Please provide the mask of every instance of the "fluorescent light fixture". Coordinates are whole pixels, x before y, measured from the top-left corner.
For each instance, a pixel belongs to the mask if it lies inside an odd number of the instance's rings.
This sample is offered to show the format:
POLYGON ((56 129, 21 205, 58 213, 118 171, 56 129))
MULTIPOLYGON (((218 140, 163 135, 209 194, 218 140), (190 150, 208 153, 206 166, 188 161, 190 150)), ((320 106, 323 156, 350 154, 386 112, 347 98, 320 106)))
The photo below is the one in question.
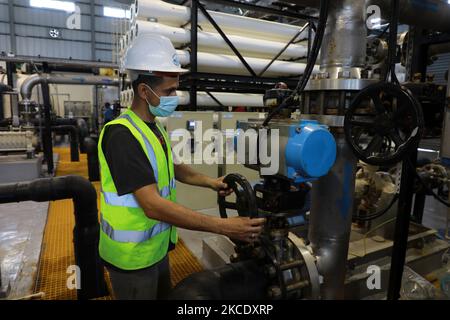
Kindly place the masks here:
POLYGON ((30 0, 30 5, 31 7, 44 8, 58 10, 60 10, 68 12, 75 12, 75 6, 74 2, 63 1, 49 0, 30 0))
POLYGON ((131 18, 131 14, 130 10, 120 9, 122 8, 106 7, 107 6, 103 7, 103 12, 104 16, 108 17, 119 18, 126 18, 130 19, 131 18))
POLYGON ((420 152, 431 153, 437 153, 440 152, 436 150, 421 148, 416 149, 420 152))

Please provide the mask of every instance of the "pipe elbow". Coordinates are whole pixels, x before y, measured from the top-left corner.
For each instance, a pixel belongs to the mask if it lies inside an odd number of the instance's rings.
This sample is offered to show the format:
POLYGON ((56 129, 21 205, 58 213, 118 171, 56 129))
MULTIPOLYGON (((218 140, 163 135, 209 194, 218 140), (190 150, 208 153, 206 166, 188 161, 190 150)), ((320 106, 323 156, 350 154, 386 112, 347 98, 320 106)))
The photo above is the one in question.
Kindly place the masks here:
POLYGON ((20 93, 23 100, 30 102, 33 88, 38 84, 43 83, 47 81, 47 79, 45 76, 38 74, 34 74, 27 78, 22 84, 20 89, 20 93))
POLYGON ((87 153, 89 154, 92 153, 96 153, 98 149, 96 141, 92 138, 90 137, 86 137, 85 139, 84 137, 83 143, 87 153))

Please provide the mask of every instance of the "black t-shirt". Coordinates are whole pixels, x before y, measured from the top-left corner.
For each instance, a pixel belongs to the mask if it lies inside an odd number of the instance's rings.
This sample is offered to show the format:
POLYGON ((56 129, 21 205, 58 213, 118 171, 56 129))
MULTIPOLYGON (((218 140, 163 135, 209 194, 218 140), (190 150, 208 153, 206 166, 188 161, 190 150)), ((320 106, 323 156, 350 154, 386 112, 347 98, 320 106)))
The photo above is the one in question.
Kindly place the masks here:
MULTIPOLYGON (((126 194, 132 193, 142 187, 156 183, 152 167, 143 149, 138 141, 127 127, 119 124, 114 124, 105 128, 101 147, 106 159, 110 172, 119 196, 126 194)), ((168 150, 163 135, 154 122, 150 123, 145 122, 158 138, 165 152, 167 158, 168 150)), ((110 264, 102 259, 106 266, 119 272, 133 272, 120 269, 110 264)), ((174 245, 170 242, 168 250, 174 249, 174 245)))
MULTIPOLYGON (((156 183, 154 175, 153 169, 143 149, 138 141, 127 127, 118 124, 106 126, 102 142, 102 150, 104 154, 110 170, 112 178, 117 190, 119 196, 134 192, 142 187, 156 183)), ((150 123, 145 122, 158 138, 167 156, 167 146, 165 142, 164 137, 154 122, 150 123)))

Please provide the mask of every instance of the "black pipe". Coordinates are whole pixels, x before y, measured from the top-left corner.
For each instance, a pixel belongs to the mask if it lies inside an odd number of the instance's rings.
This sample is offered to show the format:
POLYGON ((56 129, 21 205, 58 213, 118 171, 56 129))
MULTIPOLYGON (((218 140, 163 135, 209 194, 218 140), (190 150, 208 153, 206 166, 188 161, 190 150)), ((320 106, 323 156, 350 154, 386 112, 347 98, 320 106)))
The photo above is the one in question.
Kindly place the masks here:
MULTIPOLYGON (((400 292, 406 255, 412 204, 412 200, 414 192, 415 180, 415 175, 412 173, 416 171, 417 155, 417 151, 414 152, 403 160, 402 167, 398 204, 398 210, 395 225, 394 241, 393 245, 387 297, 388 300, 398 300, 400 297, 400 292)), ((412 150, 417 150, 417 146, 412 150)))
POLYGON ((73 231, 74 237, 74 247, 76 264, 80 269, 80 289, 77 290, 78 299, 89 299, 96 298, 108 295, 108 291, 104 278, 104 269, 98 253, 99 229, 97 203, 97 194, 95 188, 85 179, 79 176, 64 176, 62 177, 40 179, 28 182, 23 182, 1 185, 0 188, 0 203, 8 203, 26 201, 34 201, 41 202, 71 198, 74 204, 75 226, 73 231))
POLYGON ((54 132, 60 134, 69 134, 70 145, 71 161, 72 162, 78 162, 79 160, 79 139, 78 141, 79 136, 78 129, 76 126, 68 125, 61 125, 59 126, 52 126, 51 129, 54 132))
POLYGON ((86 149, 84 145, 84 141, 87 136, 88 138, 89 132, 89 130, 87 124, 85 120, 81 118, 77 118, 79 119, 76 119, 76 124, 78 128, 79 138, 80 145, 79 143, 80 151, 80 153, 84 154, 86 153, 86 149))
POLYGON ((0 127, 8 127, 12 125, 12 119, 10 118, 6 118, 8 119, 1 119, 0 122, 0 127))
MULTIPOLYGON (((196 74, 198 71, 198 12, 198 8, 199 4, 198 0, 193 0, 191 3, 191 28, 190 33, 191 37, 190 56, 190 68, 191 74, 196 74)), ((190 90, 189 92, 190 96, 190 100, 189 109, 195 111, 197 110, 197 79, 190 79, 190 90)))
POLYGON ((88 171, 89 180, 92 181, 100 181, 99 163, 98 152, 97 142, 91 137, 86 137, 83 143, 87 153, 88 171))
POLYGON ((227 264, 225 266, 201 272, 195 273, 181 281, 173 290, 171 294, 171 299, 178 300, 256 300, 267 299, 267 291, 268 287, 267 278, 262 268, 257 261, 250 260, 241 262, 227 264))
POLYGON ((413 220, 415 223, 422 224, 423 217, 426 199, 427 194, 425 190, 421 190, 415 194, 414 204, 413 215, 413 220))
POLYGON ((8 86, 12 88, 14 87, 14 82, 13 75, 16 71, 15 64, 12 62, 6 62, 7 81, 8 86))
POLYGON ((42 142, 43 146, 44 154, 47 164, 47 172, 52 175, 54 170, 53 151, 52 139, 51 130, 51 107, 49 87, 47 82, 41 83, 41 87, 44 105, 44 125, 45 129, 43 133, 42 142))

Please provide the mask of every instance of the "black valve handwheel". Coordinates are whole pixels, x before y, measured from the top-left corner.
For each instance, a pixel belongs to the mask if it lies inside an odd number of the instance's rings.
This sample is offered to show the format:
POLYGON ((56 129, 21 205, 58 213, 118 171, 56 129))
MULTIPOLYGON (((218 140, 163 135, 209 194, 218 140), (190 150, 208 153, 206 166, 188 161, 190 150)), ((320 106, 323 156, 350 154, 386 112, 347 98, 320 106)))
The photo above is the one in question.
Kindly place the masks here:
POLYGON ((397 85, 381 82, 367 87, 357 94, 346 113, 344 123, 344 128, 346 140, 357 157, 368 164, 380 166, 391 165, 399 162, 416 146, 421 137, 424 125, 422 109, 420 104, 409 91, 397 85))
POLYGON ((227 209, 233 209, 237 211, 239 216, 243 217, 247 217, 254 218, 258 217, 258 210, 255 193, 252 187, 245 177, 239 174, 229 174, 224 178, 224 182, 234 191, 236 198, 236 202, 227 202, 225 196, 219 196, 218 201, 220 214, 222 218, 228 218, 227 209))

